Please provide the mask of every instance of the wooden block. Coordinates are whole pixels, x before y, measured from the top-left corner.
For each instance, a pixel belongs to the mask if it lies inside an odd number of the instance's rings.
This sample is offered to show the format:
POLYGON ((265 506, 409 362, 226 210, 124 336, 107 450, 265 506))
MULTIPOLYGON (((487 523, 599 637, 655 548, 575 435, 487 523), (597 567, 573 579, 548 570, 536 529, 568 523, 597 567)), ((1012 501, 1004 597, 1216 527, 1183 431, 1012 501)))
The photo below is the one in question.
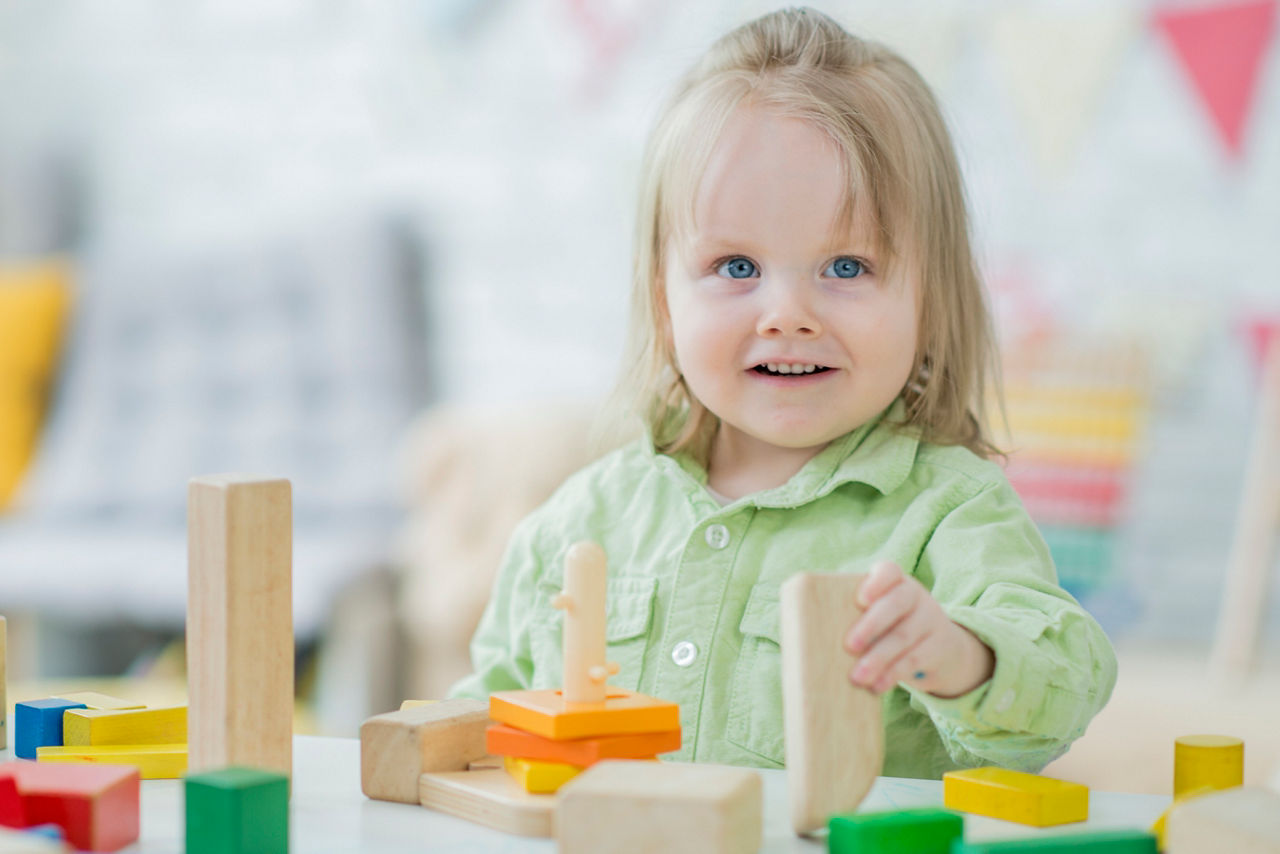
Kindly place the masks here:
POLYGON ((486 735, 487 750, 492 754, 564 763, 584 767, 588 767, 604 759, 646 759, 681 747, 681 730, 677 729, 663 732, 608 735, 582 739, 552 740, 503 724, 489 725, 486 735))
POLYGON ((289 777, 277 772, 243 767, 230 767, 188 776, 184 783, 186 810, 186 854, 288 854, 289 820, 289 777))
POLYGON ((188 738, 188 709, 184 706, 153 709, 125 710, 68 710, 63 717, 63 744, 68 746, 133 745, 186 743, 188 738))
POLYGON ((665 854, 754 854, 762 844, 763 789, 760 774, 749 769, 703 764, 603 760, 584 772, 559 791, 555 822, 560 854, 606 854, 610 852, 661 851, 665 854))
POLYGON ((59 746, 63 744, 63 715, 66 710, 84 708, 83 704, 70 702, 61 698, 49 698, 15 704, 15 756, 26 759, 36 759, 36 748, 43 746, 59 746))
POLYGON ((1194 789, 1205 788, 1219 790, 1243 785, 1244 743, 1240 738, 1217 735, 1189 735, 1175 739, 1175 746, 1173 796, 1177 798, 1194 789))
POLYGON ((569 764, 519 758, 507 756, 504 761, 504 768, 525 791, 532 793, 551 794, 556 792, 565 784, 583 771, 582 767, 569 764))
POLYGON ((502 768, 484 770, 421 774, 419 781, 420 802, 423 806, 507 833, 533 837, 550 837, 552 833, 552 817, 558 796, 528 793, 502 768))
POLYGON ((403 711, 407 709, 420 707, 426 705, 430 705, 440 702, 437 700, 415 700, 409 699, 402 702, 399 710, 403 711))
POLYGON ((493 693, 490 698, 489 716, 494 720, 553 740, 574 739, 623 734, 670 731, 679 727, 679 705, 641 694, 610 687, 605 700, 599 703, 568 703, 559 690, 506 691, 493 693))
POLYGON ((1179 803, 1187 799, 1210 793, 1217 790, 1206 786, 1187 791, 1181 795, 1174 797, 1170 804, 1151 826, 1150 831, 1156 838, 1157 848, 1163 852, 1166 848, 1165 842, 1168 816, 1179 803))
POLYGON ((18 791, 15 763, 0 764, 0 826, 16 828, 25 828, 27 823, 21 797, 18 791))
POLYGON ((67 851, 65 844, 39 834, 0 829, 0 854, 60 854, 67 851))
POLYGON ((607 700, 607 676, 618 673, 618 665, 606 661, 606 557, 602 548, 594 542, 585 541, 572 544, 565 557, 564 588, 552 601, 552 606, 565 611, 562 636, 563 676, 563 695, 566 701, 573 703, 599 703, 607 700))
POLYGON ((188 496, 189 582, 186 644, 188 671, 190 768, 193 772, 227 766, 248 766, 291 774, 295 660, 292 615, 292 521, 290 482, 242 475, 221 475, 191 479, 188 496))
POLYGON ((961 814, 936 808, 919 808, 906 810, 866 813, 851 813, 832 816, 829 822, 828 851, 832 854, 855 854, 874 851, 880 854, 951 854, 953 841, 962 839, 964 823, 961 814))
POLYGON ((364 722, 360 729, 362 791, 369 798, 419 804, 419 776, 425 772, 466 771, 470 762, 486 756, 485 729, 490 723, 485 704, 481 701, 466 699, 450 699, 442 702, 375 716, 364 722))
POLYGON ((952 849, 952 854, 1158 854, 1157 842, 1152 834, 1136 830, 1110 830, 1096 832, 1038 836, 1028 838, 981 842, 958 843, 952 849))
POLYGON ((862 575, 801 573, 782 583, 780 627, 786 765, 792 827, 797 834, 810 833, 826 826, 831 815, 854 811, 881 772, 884 752, 880 697, 849 682, 848 674, 856 660, 845 651, 842 639, 861 613, 856 597, 862 575))
POLYGON ((1166 835, 1167 851, 1171 854, 1197 854, 1201 852, 1218 852, 1234 854, 1280 854, 1280 794, 1258 787, 1238 787, 1207 794, 1178 803, 1169 816, 1166 835))
POLYGON ((96 851, 113 851, 136 840, 139 833, 139 806, 140 778, 136 768, 116 765, 69 765, 14 762, 0 767, 0 773, 9 768, 14 775, 27 822, 32 825, 51 823, 61 826, 69 843, 77 849, 96 851))
POLYGON ((138 768, 142 779, 179 779, 186 773, 188 761, 188 749, 186 743, 161 744, 42 747, 37 749, 37 761, 44 763, 65 763, 130 765, 138 768))
POLYGON ((5 616, 0 616, 0 749, 7 749, 9 744, 8 737, 7 720, 8 708, 6 691, 7 679, 7 624, 5 616))
POLYGON ((74 702, 83 703, 88 710, 104 710, 115 711, 144 709, 146 705, 112 697, 98 692, 75 692, 63 694, 61 698, 74 702))
POLYGON ((1081 784, 995 767, 984 767, 946 773, 943 777, 945 806, 951 809, 1039 827, 1044 827, 1086 820, 1088 816, 1089 789, 1081 784))

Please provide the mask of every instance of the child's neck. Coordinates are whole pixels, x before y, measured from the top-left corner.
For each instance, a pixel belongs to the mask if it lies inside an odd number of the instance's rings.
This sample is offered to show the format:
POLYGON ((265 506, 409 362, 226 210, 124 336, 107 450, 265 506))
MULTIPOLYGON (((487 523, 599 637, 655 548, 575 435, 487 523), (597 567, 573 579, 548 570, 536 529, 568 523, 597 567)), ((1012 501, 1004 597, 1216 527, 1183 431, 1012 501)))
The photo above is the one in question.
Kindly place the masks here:
POLYGON ((708 461, 708 488, 734 500, 746 495, 767 490, 783 485, 827 445, 802 448, 784 448, 761 441, 732 428, 721 425, 711 443, 708 461))

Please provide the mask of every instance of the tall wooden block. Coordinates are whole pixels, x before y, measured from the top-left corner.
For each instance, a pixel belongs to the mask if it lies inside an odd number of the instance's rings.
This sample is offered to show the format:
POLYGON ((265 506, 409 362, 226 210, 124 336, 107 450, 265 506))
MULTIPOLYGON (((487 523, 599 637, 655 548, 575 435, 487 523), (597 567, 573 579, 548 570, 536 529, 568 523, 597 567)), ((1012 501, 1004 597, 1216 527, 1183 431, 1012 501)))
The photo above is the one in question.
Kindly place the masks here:
POLYGON ((832 854, 855 854, 874 851, 880 854, 951 854, 953 841, 962 839, 964 822, 960 814, 935 808, 919 808, 906 810, 866 813, 851 813, 833 816, 829 821, 828 851, 832 854))
POLYGON ((49 698, 15 704, 15 756, 26 759, 36 759, 36 748, 43 746, 61 746, 63 742, 63 715, 66 710, 84 708, 83 703, 73 703, 61 698, 49 698))
POLYGON ((14 762, 0 767, 0 774, 13 773, 22 802, 26 820, 29 825, 56 824, 65 832, 67 841, 77 849, 96 851, 114 851, 136 840, 139 834, 139 808, 140 778, 136 768, 116 765, 50 765, 26 762, 14 762))
POLYGON ((7 676, 7 626, 5 617, 0 616, 0 749, 8 749, 7 712, 8 708, 6 692, 7 676))
POLYGON ((1189 735, 1175 739, 1175 746, 1173 796, 1177 798, 1195 789, 1206 788, 1218 790, 1243 785, 1244 743, 1240 738, 1218 735, 1189 735))
POLYGON ((1218 852, 1234 854, 1280 854, 1280 794, 1258 787, 1237 787, 1192 798, 1176 804, 1169 816, 1166 834, 1166 851, 1170 854, 1197 854, 1201 852, 1218 852))
POLYGON ((471 762, 486 756, 485 731, 490 722, 485 702, 468 699, 453 699, 375 716, 364 722, 360 729, 362 791, 369 798, 419 804, 419 778, 422 773, 465 771, 471 762))
POLYGON ((153 709, 121 710, 87 709, 67 710, 63 716, 63 744, 67 746, 127 745, 142 745, 182 743, 188 741, 188 709, 184 706, 153 709))
POLYGON ((188 776, 184 782, 186 810, 186 854, 288 854, 289 780, 283 774, 252 768, 230 767, 188 776))
POLYGON ((605 760, 588 769, 560 789, 554 824, 561 854, 605 854, 640 851, 659 851, 669 854, 751 854, 761 847, 763 796, 761 775, 749 769, 714 765, 616 760, 605 760))
POLYGON ((266 768, 291 775, 294 684, 294 646, 291 597, 292 543, 291 484, 286 480, 237 475, 220 475, 192 479, 188 495, 189 572, 187 637, 190 769, 196 771, 232 765, 266 768))
POLYGON ((1086 820, 1088 816, 1089 789, 1081 784, 995 767, 983 767, 945 773, 943 777, 945 806, 951 809, 1039 827, 1044 827, 1086 820))
POLYGON ((1153 834, 1137 830, 1111 830, 1095 832, 1037 836, 1027 838, 957 844, 951 850, 951 854, 1158 854, 1157 842, 1153 834))

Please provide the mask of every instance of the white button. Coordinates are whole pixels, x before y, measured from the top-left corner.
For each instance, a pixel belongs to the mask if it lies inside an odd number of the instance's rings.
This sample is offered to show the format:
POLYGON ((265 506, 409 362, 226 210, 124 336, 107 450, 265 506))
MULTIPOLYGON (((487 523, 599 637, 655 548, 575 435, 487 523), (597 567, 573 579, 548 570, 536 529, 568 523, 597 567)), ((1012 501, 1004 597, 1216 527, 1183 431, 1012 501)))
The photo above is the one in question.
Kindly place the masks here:
POLYGON ((705 531, 705 539, 708 545, 713 549, 720 550, 729 545, 730 539, 730 534, 728 528, 722 524, 715 524, 708 527, 705 531))
POLYGON ((689 641, 682 641, 675 645, 672 652, 672 659, 677 666, 683 667, 687 667, 693 664, 697 657, 698 651, 696 645, 689 641))
POLYGON ((1010 708, 1015 699, 1015 695, 1013 691, 1009 690, 1002 696, 996 705, 995 709, 999 712, 1005 712, 1010 708))

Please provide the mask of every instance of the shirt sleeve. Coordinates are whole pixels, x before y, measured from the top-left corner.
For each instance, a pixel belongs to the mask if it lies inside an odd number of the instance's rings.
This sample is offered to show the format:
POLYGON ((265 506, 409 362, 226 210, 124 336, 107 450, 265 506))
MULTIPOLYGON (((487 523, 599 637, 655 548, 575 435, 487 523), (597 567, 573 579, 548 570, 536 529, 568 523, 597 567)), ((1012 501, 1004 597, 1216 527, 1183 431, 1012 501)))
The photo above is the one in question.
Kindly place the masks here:
POLYGON ((940 698, 910 687, 912 706, 930 715, 953 761, 963 766, 994 765, 1035 772, 1066 751, 1110 697, 1118 671, 1114 650, 1101 627, 1058 582, 1047 546, 1010 485, 1002 479, 984 487, 944 517, 925 546, 916 573, 954 622, 968 629, 995 652, 996 663, 992 678, 972 691, 957 698, 940 698))
POLYGON ((527 689, 531 687, 533 672, 529 627, 530 604, 535 600, 535 589, 542 570, 542 562, 535 546, 536 525, 532 517, 527 517, 515 528, 505 553, 488 602, 470 645, 473 673, 456 683, 448 693, 448 697, 465 697, 484 700, 494 691, 527 689))

